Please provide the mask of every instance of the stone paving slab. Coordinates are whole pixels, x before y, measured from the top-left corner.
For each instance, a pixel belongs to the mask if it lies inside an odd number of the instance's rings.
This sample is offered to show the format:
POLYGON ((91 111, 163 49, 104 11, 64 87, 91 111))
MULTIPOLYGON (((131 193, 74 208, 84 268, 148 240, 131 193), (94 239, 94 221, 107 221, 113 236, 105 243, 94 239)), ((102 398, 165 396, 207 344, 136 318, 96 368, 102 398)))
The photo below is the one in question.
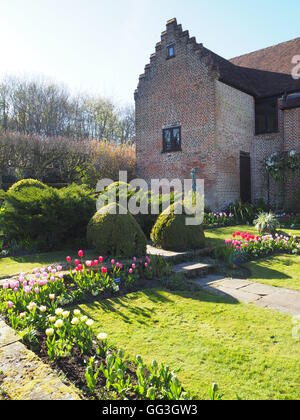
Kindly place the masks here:
POLYGON ((300 292, 251 282, 249 280, 221 278, 217 276, 207 276, 205 279, 196 279, 196 284, 206 290, 219 295, 227 296, 247 304, 252 303, 260 307, 271 309, 290 315, 300 315, 300 292))
POLYGON ((14 400, 80 400, 80 392, 72 385, 66 385, 49 366, 45 364, 33 353, 27 349, 24 345, 18 342, 0 348, 0 370, 4 375, 4 380, 2 386, 7 395, 14 400))
POLYGON ((270 286, 258 283, 251 283, 242 289, 244 290, 242 291, 253 293, 262 296, 267 296, 277 292, 278 291, 277 288, 270 286))
POLYGON ((1 348, 14 343, 21 340, 21 337, 12 329, 6 325, 4 321, 0 320, 0 350, 1 348))

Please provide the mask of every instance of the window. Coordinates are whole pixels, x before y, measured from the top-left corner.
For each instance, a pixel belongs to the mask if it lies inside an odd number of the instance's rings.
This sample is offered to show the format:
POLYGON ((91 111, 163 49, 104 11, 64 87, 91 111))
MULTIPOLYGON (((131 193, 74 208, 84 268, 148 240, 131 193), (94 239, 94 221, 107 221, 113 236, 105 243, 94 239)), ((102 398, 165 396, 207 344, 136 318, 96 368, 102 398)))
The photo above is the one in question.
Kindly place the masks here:
POLYGON ((173 44, 167 47, 167 58, 174 58, 175 56, 175 45, 173 44))
POLYGON ((168 128, 163 130, 163 153, 174 152, 182 151, 181 150, 181 127, 171 127, 173 128, 168 128))
POLYGON ((258 100, 256 102, 256 135, 260 134, 273 133, 278 131, 278 105, 277 98, 270 98, 272 99, 258 100))

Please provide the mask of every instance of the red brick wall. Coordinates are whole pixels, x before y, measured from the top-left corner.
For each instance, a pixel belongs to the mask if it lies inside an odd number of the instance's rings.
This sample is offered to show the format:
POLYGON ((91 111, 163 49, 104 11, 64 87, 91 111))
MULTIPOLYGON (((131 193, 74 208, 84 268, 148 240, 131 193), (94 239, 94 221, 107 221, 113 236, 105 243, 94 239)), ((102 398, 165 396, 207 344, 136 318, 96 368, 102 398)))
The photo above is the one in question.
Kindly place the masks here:
POLYGON ((145 74, 140 81, 136 98, 137 175, 149 181, 154 178, 180 179, 191 178, 190 173, 192 168, 196 167, 200 170, 198 176, 205 180, 206 196, 210 206, 216 207, 218 203, 216 185, 216 155, 215 84, 216 75, 205 58, 201 58, 201 52, 194 40, 189 38, 188 32, 182 32, 181 25, 170 24, 162 35, 161 43, 157 46, 155 55, 151 59, 151 67, 146 67, 145 74), (162 131, 165 127, 179 124, 182 128, 182 152, 162 154, 162 131), (167 60, 167 46, 174 42, 176 57, 167 60))
MULTIPOLYGON (((295 109, 287 110, 284 111, 284 150, 287 152, 294 150, 300 154, 300 108, 295 109)), ((292 180, 288 182, 286 189, 286 208, 293 210, 295 205, 295 193, 300 193, 300 180, 298 175, 292 180)))
MULTIPOLYGON (((252 164, 253 162, 252 145, 255 123, 254 102, 254 98, 236 89, 217 81, 216 83, 217 101, 217 143, 216 147, 218 148, 217 161, 218 174, 217 187, 219 202, 219 208, 223 208, 233 202, 240 200, 240 152, 250 153, 252 164)), ((252 180, 252 188, 254 187, 253 178, 252 180)))
MULTIPOLYGON (((167 26, 167 31, 162 34, 161 42, 157 44, 155 53, 151 57, 150 64, 146 66, 145 73, 141 76, 138 88, 135 94, 136 108, 137 175, 148 182, 152 179, 181 179, 190 178, 191 169, 195 167, 199 168, 198 177, 205 180, 206 205, 213 209, 222 209, 230 203, 240 199, 240 152, 250 153, 252 165, 252 197, 254 202, 262 198, 267 202, 267 178, 263 168, 265 159, 273 153, 300 147, 300 110, 285 111, 285 119, 283 112, 279 110, 279 133, 255 136, 255 113, 254 98, 238 90, 219 82, 217 72, 204 54, 203 48, 173 20, 167 26), (180 125, 182 130, 182 152, 162 153, 163 144, 162 133, 163 129, 173 125, 180 125), (167 59, 167 47, 174 43, 176 58, 167 59), (286 138, 285 145, 283 138, 285 133, 286 138)), ((280 208, 283 204, 280 185, 271 180, 270 198, 272 206, 280 208)))

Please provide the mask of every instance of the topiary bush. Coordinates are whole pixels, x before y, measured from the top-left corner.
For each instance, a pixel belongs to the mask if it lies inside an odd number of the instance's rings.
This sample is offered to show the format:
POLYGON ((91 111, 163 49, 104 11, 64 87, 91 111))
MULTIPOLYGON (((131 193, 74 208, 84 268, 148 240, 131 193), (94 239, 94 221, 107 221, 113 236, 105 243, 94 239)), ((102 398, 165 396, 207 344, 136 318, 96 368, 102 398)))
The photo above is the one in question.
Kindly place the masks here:
POLYGON ((100 253, 104 255, 123 256, 127 257, 142 256, 146 254, 147 240, 141 228, 132 215, 128 214, 111 214, 116 205, 117 207, 117 213, 119 213, 120 206, 115 203, 111 203, 100 210, 93 216, 88 225, 87 232, 87 240, 88 244, 96 249, 100 253))
POLYGON ((117 202, 119 205, 121 199, 128 203, 131 198, 138 197, 139 200, 144 200, 147 202, 148 210, 148 214, 138 214, 133 216, 137 222, 141 227, 147 238, 150 238, 150 234, 154 225, 155 225, 157 218, 157 214, 151 215, 151 207, 155 200, 159 210, 159 215, 162 211, 162 209, 169 205, 174 203, 176 199, 174 192, 171 192, 170 195, 164 195, 160 194, 159 198, 155 198, 151 197, 151 192, 145 192, 141 190, 138 191, 129 184, 122 182, 115 182, 106 188, 104 192, 98 196, 102 199, 105 206, 112 202, 117 202))
POLYGON ((153 241, 154 245, 162 248, 166 250, 177 251, 182 251, 200 249, 204 248, 205 242, 204 230, 202 225, 196 226, 186 226, 186 214, 176 214, 176 204, 173 204, 158 217, 157 221, 152 230, 151 235, 151 240, 153 241))
POLYGON ((69 245, 79 244, 81 245, 86 236, 86 227, 96 208, 95 201, 90 191, 75 185, 59 190, 49 187, 41 188, 33 186, 24 186, 19 190, 12 189, 7 192, 5 196, 5 200, 1 210, 0 223, 0 228, 8 242, 12 241, 17 244, 19 248, 26 250, 41 250, 45 251, 57 249, 61 249, 69 245))
POLYGON ((43 190, 48 188, 47 185, 38 180, 32 179, 23 179, 12 185, 8 191, 9 192, 18 192, 22 191, 22 189, 29 187, 35 187, 35 188, 43 190))
POLYGON ((6 194, 4 190, 0 189, 0 207, 2 206, 5 200, 5 198, 6 194))

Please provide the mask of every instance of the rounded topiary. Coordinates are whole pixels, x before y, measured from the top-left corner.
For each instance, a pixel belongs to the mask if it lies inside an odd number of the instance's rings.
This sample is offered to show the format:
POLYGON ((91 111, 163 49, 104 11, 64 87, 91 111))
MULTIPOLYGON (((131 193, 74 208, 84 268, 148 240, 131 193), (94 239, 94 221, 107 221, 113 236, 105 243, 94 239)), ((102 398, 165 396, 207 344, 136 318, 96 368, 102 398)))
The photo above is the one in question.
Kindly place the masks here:
POLYGON ((131 214, 119 214, 120 207, 117 203, 112 203, 98 211, 89 222, 87 230, 87 238, 88 244, 96 249, 100 253, 104 255, 121 256, 129 257, 146 255, 147 240, 141 228, 131 214), (118 214, 112 214, 116 205, 118 214))
POLYGON ((21 180, 12 185, 8 191, 9 192, 20 192, 22 189, 30 187, 34 187, 40 189, 47 189, 48 187, 47 185, 38 180, 32 179, 24 179, 22 180, 21 180))
POLYGON ((158 217, 157 221, 152 230, 151 234, 151 238, 155 246, 158 246, 166 250, 177 251, 185 251, 205 248, 205 241, 204 230, 202 225, 194 226, 186 226, 186 214, 176 214, 175 208, 176 204, 173 204, 158 217))

